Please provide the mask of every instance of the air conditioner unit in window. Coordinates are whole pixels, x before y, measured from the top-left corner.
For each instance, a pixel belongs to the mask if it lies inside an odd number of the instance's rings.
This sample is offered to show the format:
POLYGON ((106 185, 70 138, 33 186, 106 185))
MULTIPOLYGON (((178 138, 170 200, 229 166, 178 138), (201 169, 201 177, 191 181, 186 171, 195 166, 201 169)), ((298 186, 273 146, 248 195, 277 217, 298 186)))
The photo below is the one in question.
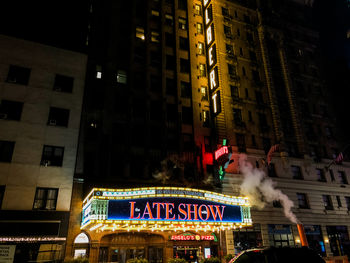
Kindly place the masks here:
POLYGON ((7 119, 7 114, 3 113, 0 113, 0 119, 7 119))
POLYGON ((54 126, 56 126, 56 120, 52 119, 49 120, 49 125, 54 126))
POLYGON ((51 165, 51 161, 49 160, 43 160, 42 163, 42 165, 46 167, 51 165))

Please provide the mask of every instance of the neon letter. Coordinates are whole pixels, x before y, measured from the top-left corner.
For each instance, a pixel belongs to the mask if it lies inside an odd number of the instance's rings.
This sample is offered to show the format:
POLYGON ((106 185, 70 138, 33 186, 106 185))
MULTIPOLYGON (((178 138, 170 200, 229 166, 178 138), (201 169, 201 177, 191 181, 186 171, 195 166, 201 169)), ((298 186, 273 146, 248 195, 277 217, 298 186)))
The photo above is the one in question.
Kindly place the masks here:
POLYGON ((199 206, 198 210, 198 214, 201 220, 207 221, 208 220, 210 216, 210 212, 207 206, 203 204, 200 206, 199 206), (207 218, 203 219, 202 214, 203 213, 202 210, 203 207, 205 207, 206 213, 206 217, 207 218))
POLYGON ((191 213, 195 214, 194 215, 194 220, 198 220, 197 207, 199 205, 195 204, 187 204, 188 220, 191 220, 191 213), (192 212, 190 208, 190 207, 193 206, 194 210, 192 212))
POLYGON ((147 213, 149 217, 148 219, 154 219, 153 217, 149 203, 150 202, 147 202, 145 207, 143 215, 141 219, 146 219, 144 218, 147 213))
POLYGON ((175 219, 175 215, 171 218, 169 218, 169 214, 171 214, 173 213, 172 210, 173 207, 174 209, 174 203, 165 203, 166 208, 165 219, 168 220, 170 219, 173 220, 175 219), (171 205, 172 208, 170 208, 171 205))
POLYGON ((216 93, 212 95, 213 105, 214 109, 213 110, 215 114, 218 110, 217 107, 217 100, 216 102, 217 98, 217 93, 216 93))
POLYGON ((212 26, 208 27, 206 32, 207 34, 207 45, 209 46, 211 43, 213 39, 212 36, 212 26))
POLYGON ((212 51, 213 53, 213 48, 215 46, 210 47, 208 51, 209 61, 209 66, 212 66, 214 63, 213 56, 212 51))
POLYGON ((184 218, 181 218, 179 214, 178 216, 178 220, 186 220, 187 218, 187 214, 185 210, 180 207, 184 207, 185 209, 185 204, 181 203, 180 205, 179 203, 178 209, 180 213, 184 215, 184 218))
POLYGON ((215 89, 217 85, 216 80, 215 68, 211 70, 210 75, 210 88, 211 90, 215 89))
POLYGON ((129 202, 130 204, 130 219, 139 219, 140 218, 140 214, 137 214, 139 215, 135 218, 134 215, 135 203, 137 202, 129 202))
POLYGON ((222 207, 222 211, 219 210, 219 206, 217 205, 215 205, 216 210, 215 214, 214 212, 213 205, 208 205, 209 207, 214 220, 215 222, 218 215, 221 222, 222 220, 222 219, 224 212, 225 206, 220 206, 222 207))
POLYGON ((153 207, 152 205, 153 209, 156 205, 157 216, 156 219, 161 219, 160 216, 160 207, 161 205, 163 209, 164 207, 164 203, 153 203, 153 207))

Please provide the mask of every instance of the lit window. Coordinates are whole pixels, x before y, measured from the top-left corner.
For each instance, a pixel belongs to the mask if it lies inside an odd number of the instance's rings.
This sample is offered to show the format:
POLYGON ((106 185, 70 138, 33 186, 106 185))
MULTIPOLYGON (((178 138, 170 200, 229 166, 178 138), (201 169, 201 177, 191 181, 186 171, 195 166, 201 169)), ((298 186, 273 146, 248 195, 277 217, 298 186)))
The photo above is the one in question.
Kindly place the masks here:
POLYGON ((33 206, 33 210, 55 210, 56 208, 57 199, 58 193, 58 189, 56 188, 37 188, 36 191, 35 198, 33 206))
POLYGON ((334 209, 333 206, 332 200, 330 195, 322 195, 322 197, 325 209, 328 210, 332 210, 334 209))
POLYGON ((204 55, 204 43, 200 42, 198 42, 198 54, 200 55, 204 55))
POLYGON ((169 14, 165 14, 165 24, 169 26, 172 26, 173 24, 173 16, 169 14))
POLYGON ((201 23, 197 23, 197 33, 199 34, 203 34, 203 25, 201 23))
POLYGON ((207 87, 202 86, 201 89, 201 93, 202 97, 201 100, 206 100, 207 102, 208 98, 207 87))
POLYGON ((100 65, 96 65, 96 77, 97 79, 101 79, 102 77, 102 69, 100 65))
POLYGON ((208 127, 210 126, 209 119, 209 112, 208 110, 204 110, 202 111, 203 121, 203 125, 204 127, 208 127))
POLYGON ((205 64, 201 64, 200 63, 199 68, 200 77, 205 77, 206 75, 206 68, 205 64))
POLYGON ((186 18, 179 17, 179 28, 185 30, 186 30, 187 26, 187 22, 186 18))
POLYGON ((75 238, 74 243, 77 244, 82 244, 89 243, 89 238, 85 233, 81 233, 75 238))
POLYGON ((154 16, 159 17, 160 14, 159 11, 153 10, 151 10, 151 15, 154 16))
POLYGON ((200 15, 201 16, 202 11, 201 10, 201 6, 197 4, 195 6, 195 13, 196 15, 200 15))
POLYGON ((126 71, 122 70, 118 70, 117 75, 117 83, 126 84, 127 82, 127 75, 126 71))
POLYGON ((136 27, 136 38, 143 40, 145 40, 145 33, 144 28, 140 27, 136 27))
POLYGON ((152 31, 151 34, 151 41, 157 43, 161 42, 160 41, 160 34, 158 32, 152 31))

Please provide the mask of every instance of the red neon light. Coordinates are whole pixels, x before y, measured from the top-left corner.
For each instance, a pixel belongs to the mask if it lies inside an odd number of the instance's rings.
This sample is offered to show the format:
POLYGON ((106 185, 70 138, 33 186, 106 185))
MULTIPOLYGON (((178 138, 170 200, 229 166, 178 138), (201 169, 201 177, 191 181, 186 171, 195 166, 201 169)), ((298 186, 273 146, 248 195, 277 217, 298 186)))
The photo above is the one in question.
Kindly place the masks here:
POLYGON ((217 160, 222 156, 225 154, 228 154, 229 153, 228 148, 227 146, 224 146, 215 151, 215 160, 217 160))

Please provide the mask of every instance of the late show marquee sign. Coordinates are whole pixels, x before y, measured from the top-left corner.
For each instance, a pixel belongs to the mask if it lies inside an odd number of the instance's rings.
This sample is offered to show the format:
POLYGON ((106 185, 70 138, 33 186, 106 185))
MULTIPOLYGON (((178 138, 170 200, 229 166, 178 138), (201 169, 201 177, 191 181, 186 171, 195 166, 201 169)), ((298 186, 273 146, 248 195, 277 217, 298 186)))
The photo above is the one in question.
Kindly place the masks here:
POLYGON ((213 20, 213 9, 212 5, 209 0, 203 0, 205 26, 206 38, 207 53, 209 76, 209 85, 211 97, 212 111, 213 109, 214 116, 218 115, 221 111, 221 101, 220 90, 218 90, 219 84, 219 78, 217 62, 217 56, 215 40, 215 28, 213 20))

